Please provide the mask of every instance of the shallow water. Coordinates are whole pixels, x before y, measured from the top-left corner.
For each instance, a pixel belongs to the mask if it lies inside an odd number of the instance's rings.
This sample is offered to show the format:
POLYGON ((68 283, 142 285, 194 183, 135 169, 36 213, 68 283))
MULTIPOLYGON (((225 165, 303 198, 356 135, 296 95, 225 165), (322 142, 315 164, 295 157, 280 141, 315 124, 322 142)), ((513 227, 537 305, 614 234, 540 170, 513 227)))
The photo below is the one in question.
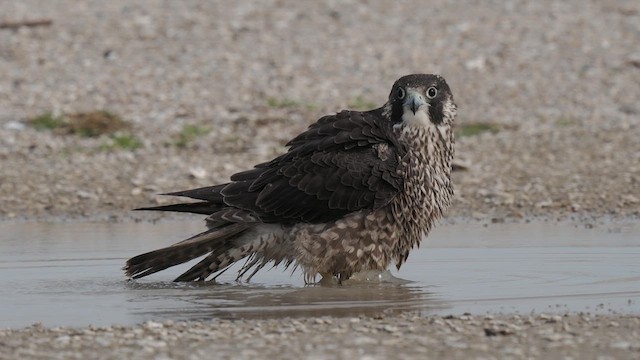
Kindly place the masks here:
POLYGON ((38 322, 51 326, 66 325, 77 326, 88 325, 133 324, 148 320, 187 320, 219 318, 245 318, 314 315, 353 316, 382 312, 419 311, 425 314, 564 312, 569 311, 640 313, 640 225, 633 222, 601 225, 591 229, 568 223, 539 223, 482 225, 463 223, 439 226, 419 248, 413 251, 401 271, 392 271, 394 276, 409 281, 398 283, 360 283, 341 286, 304 286, 301 273, 277 269, 259 271, 250 284, 234 282, 234 271, 230 270, 219 278, 219 283, 177 284, 170 281, 189 266, 182 265, 137 281, 127 281, 121 270, 125 260, 131 256, 169 244, 201 230, 203 224, 197 220, 152 223, 0 222, 0 327, 19 327, 38 322))

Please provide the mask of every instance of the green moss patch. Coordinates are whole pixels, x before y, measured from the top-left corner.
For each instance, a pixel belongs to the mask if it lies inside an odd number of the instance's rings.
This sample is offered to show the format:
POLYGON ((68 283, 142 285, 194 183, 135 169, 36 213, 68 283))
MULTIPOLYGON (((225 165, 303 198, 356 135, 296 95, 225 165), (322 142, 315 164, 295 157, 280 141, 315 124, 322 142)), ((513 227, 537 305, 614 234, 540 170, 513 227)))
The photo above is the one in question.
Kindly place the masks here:
POLYGON ((459 125, 456 129, 456 136, 459 137, 475 136, 485 132, 496 133, 500 132, 500 128, 497 124, 477 122, 475 123, 466 123, 459 125))

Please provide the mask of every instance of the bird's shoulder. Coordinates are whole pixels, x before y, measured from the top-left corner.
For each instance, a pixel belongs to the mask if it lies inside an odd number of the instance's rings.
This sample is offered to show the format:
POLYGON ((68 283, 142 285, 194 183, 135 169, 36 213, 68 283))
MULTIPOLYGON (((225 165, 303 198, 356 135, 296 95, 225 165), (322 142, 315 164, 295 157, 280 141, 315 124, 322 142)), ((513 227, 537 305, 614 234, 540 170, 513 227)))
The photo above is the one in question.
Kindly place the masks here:
POLYGON ((367 112, 345 111, 323 117, 289 142, 288 152, 268 162, 257 165, 254 169, 235 174, 231 178, 232 182, 223 189, 224 201, 229 205, 252 211, 265 221, 283 221, 289 219, 295 221, 322 222, 336 219, 350 212, 365 209, 376 209, 386 204, 404 187, 400 169, 406 150, 397 140, 391 123, 386 122, 379 109, 367 112))
POLYGON ((305 131, 300 134, 287 143, 290 148, 289 153, 305 152, 303 150, 322 150, 335 147, 348 149, 352 147, 360 146, 360 147, 378 143, 387 143, 391 146, 403 150, 394 133, 392 123, 382 115, 382 108, 364 112, 345 110, 335 114, 322 117, 305 131))

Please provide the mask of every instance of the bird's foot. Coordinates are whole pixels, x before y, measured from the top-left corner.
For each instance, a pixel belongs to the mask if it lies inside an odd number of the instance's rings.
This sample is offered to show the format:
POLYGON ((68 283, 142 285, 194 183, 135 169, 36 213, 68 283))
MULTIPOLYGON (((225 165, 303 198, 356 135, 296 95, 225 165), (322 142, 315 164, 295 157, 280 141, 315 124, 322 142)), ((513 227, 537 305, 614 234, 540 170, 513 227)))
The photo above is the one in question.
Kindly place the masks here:
POLYGON ((411 282, 400 278, 393 276, 389 270, 365 270, 353 274, 347 281, 347 283, 367 283, 371 284, 378 283, 394 283, 398 284, 411 282))

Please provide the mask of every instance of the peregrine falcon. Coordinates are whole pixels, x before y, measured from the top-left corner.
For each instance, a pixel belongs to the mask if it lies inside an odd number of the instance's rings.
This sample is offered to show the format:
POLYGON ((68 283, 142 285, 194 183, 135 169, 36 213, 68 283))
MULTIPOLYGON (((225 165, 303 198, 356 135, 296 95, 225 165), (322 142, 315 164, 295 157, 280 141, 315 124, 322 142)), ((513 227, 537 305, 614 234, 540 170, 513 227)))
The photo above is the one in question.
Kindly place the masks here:
POLYGON ((411 249, 416 247, 449 205, 453 196, 453 188, 450 176, 454 151, 454 137, 452 129, 457 109, 450 89, 443 77, 429 74, 414 74, 402 77, 395 82, 387 101, 382 107, 368 111, 344 111, 323 117, 288 143, 288 151, 270 161, 256 165, 253 169, 233 174, 228 183, 165 194, 195 199, 199 201, 139 209, 186 212, 206 215, 206 231, 167 247, 136 256, 128 260, 124 269, 129 277, 139 278, 205 255, 202 260, 178 277, 174 281, 205 280, 213 275, 214 279, 236 262, 246 257, 245 265, 238 271, 238 281, 248 273, 247 282, 259 270, 268 264, 300 267, 303 271, 306 283, 314 281, 317 275, 345 280, 357 272, 368 270, 386 270, 392 262, 399 269, 406 260, 411 249))

